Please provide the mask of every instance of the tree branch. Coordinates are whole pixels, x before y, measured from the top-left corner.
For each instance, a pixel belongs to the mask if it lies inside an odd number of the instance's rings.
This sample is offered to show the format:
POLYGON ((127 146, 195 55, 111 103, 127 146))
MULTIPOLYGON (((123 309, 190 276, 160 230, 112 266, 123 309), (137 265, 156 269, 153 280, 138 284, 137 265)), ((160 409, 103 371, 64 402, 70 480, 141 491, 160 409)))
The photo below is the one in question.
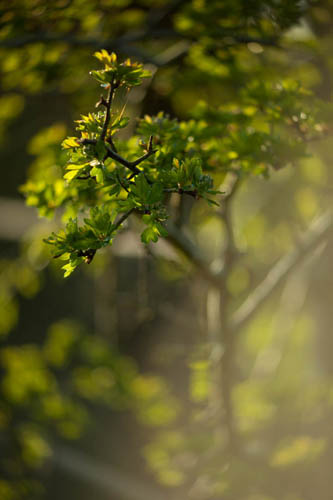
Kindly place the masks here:
POLYGON ((192 197, 196 199, 198 199, 201 197, 197 194, 199 193, 195 190, 183 190, 182 188, 176 189, 171 188, 168 188, 164 189, 165 194, 166 193, 176 193, 182 195, 187 195, 192 197))
POLYGON ((234 233, 234 226, 232 220, 231 211, 231 207, 232 201, 239 187, 240 179, 237 172, 232 172, 227 178, 222 190, 226 194, 223 198, 223 202, 221 205, 221 209, 220 213, 221 217, 224 222, 226 231, 226 247, 224 253, 224 262, 223 271, 224 275, 231 267, 233 262, 238 255, 238 251, 236 247, 234 233))
MULTIPOLYGON (((135 175, 142 171, 137 168, 137 164, 138 165, 152 155, 156 153, 157 150, 152 149, 150 144, 148 151, 141 157, 136 160, 132 161, 132 162, 127 160, 113 150, 109 145, 110 144, 104 143, 107 150, 107 156, 131 170, 135 175)), ((96 145, 97 141, 94 139, 82 139, 78 141, 83 145, 96 145)))
MULTIPOLYGON (((34 34, 27 34, 19 38, 9 38, 0 41, 0 48, 20 48, 37 43, 66 43, 72 46, 83 47, 91 47, 97 50, 104 48, 110 51, 115 51, 127 56, 133 56, 138 58, 144 62, 153 64, 159 67, 159 64, 155 57, 152 56, 142 49, 127 43, 126 38, 120 38, 116 40, 105 39, 101 39, 90 37, 81 37, 69 34, 47 33, 38 33, 34 34)), ((130 43, 133 40, 129 40, 130 43)))
MULTIPOLYGON (((158 29, 154 30, 142 30, 130 35, 124 35, 116 39, 101 39, 93 37, 82 37, 65 33, 61 34, 55 33, 29 33, 19 38, 9 38, 0 40, 0 48, 20 48, 37 43, 66 43, 72 46, 83 47, 91 47, 97 50, 104 48, 107 50, 115 51, 127 56, 133 56, 138 58, 144 62, 153 64, 158 67, 163 66, 172 62, 185 54, 191 45, 191 42, 197 42, 196 38, 189 36, 185 36, 171 29, 158 29), (173 45, 170 49, 170 54, 167 49, 157 56, 153 56, 140 47, 132 44, 147 39, 167 39, 179 41, 184 45, 173 45)), ((235 30, 221 30, 219 35, 222 43, 217 48, 233 46, 239 44, 257 43, 264 46, 270 46, 279 48, 278 41, 278 37, 269 37, 265 38, 255 37, 245 34, 235 34, 235 30)))
MULTIPOLYGON (((221 289, 222 286, 221 279, 224 273, 215 273, 210 269, 210 265, 209 263, 200 252, 197 245, 189 239, 185 233, 176 225, 171 220, 166 225, 169 236, 168 237, 168 241, 185 254, 190 260, 201 272, 204 278, 216 288, 221 289)), ((238 185, 238 175, 233 175, 230 179, 230 185, 227 187, 229 192, 224 199, 226 202, 230 197, 230 201, 236 190, 236 185, 238 185)), ((189 194, 194 197, 194 192, 188 192, 184 191, 180 194, 189 194)), ((234 247, 234 240, 232 235, 229 245, 230 243, 234 247)), ((224 210, 228 210, 226 207, 224 210)))
POLYGON ((222 394, 226 425, 228 430, 228 443, 229 451, 233 453, 237 445, 237 433, 235 423, 232 399, 232 393, 234 382, 235 339, 229 325, 228 319, 228 315, 230 307, 231 296, 227 286, 227 281, 229 276, 233 269, 234 264, 239 254, 235 244, 234 233, 234 227, 232 219, 232 202, 240 183, 240 179, 236 171, 228 175, 223 189, 226 193, 221 208, 221 216, 224 222, 226 235, 226 243, 223 258, 223 265, 221 285, 220 290, 220 309, 219 313, 221 325, 219 334, 215 341, 223 353, 222 357, 217 360, 217 366, 214 367, 218 375, 217 380, 217 388, 222 387, 222 394))
MULTIPOLYGON (((133 56, 142 50, 127 44, 143 41, 148 38, 163 39, 167 38, 176 40, 185 39, 192 41, 198 41, 194 36, 186 36, 171 29, 155 29, 147 31, 139 30, 134 33, 124 35, 115 40, 90 37, 81 37, 74 34, 45 32, 35 33, 29 33, 19 38, 9 38, 0 40, 0 47, 9 48, 20 48, 24 46, 42 42, 46 43, 61 42, 69 43, 74 46, 90 46, 98 49, 103 48, 110 50, 116 50, 129 53, 132 52, 133 56)), ((278 47, 279 37, 258 37, 245 34, 235 33, 235 29, 231 28, 227 30, 223 29, 219 29, 217 34, 221 37, 222 41, 224 37, 227 37, 227 43, 240 44, 257 43, 266 46, 271 46, 278 47)))
POLYGON ((135 175, 141 172, 139 169, 132 165, 132 162, 130 162, 114 151, 106 144, 107 154, 107 156, 126 167, 127 168, 132 171, 135 175))
POLYGON ((269 271, 264 279, 248 297, 231 318, 230 325, 231 330, 235 333, 245 326, 252 318, 261 306, 274 292, 278 287, 299 264, 324 240, 325 240, 333 228, 332 213, 328 212, 318 218, 311 226, 301 239, 300 245, 281 258, 269 271))
POLYGON ((199 270, 206 280, 211 283, 214 287, 219 288, 221 284, 219 275, 212 272, 209 266, 209 264, 201 254, 197 246, 171 221, 167 222, 166 226, 168 233, 167 240, 177 248, 182 251, 199 270))
POLYGON ((153 150, 153 149, 146 152, 143 156, 132 162, 129 162, 131 169, 133 169, 142 162, 151 156, 156 153, 157 150, 153 150))

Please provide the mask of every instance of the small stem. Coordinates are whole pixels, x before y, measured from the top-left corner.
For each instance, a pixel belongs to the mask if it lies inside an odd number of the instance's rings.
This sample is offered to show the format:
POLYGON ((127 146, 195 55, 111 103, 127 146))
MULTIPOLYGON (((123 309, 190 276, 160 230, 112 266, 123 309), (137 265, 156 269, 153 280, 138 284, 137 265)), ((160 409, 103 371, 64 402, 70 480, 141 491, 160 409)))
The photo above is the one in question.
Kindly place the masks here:
POLYGON ((143 156, 132 162, 130 162, 130 163, 132 167, 136 167, 138 165, 146 159, 153 155, 157 150, 150 149, 152 150, 148 150, 143 156))
POLYGON ((123 183, 118 172, 117 171, 116 176, 117 178, 119 183, 124 190, 128 193, 129 193, 129 191, 125 185, 123 183))
POLYGON ((111 135, 106 139, 107 141, 110 145, 112 149, 115 153, 117 153, 117 149, 114 143, 111 135))
POLYGON ((81 180, 86 180, 91 179, 91 176, 90 175, 87 175, 83 176, 77 176, 76 179, 81 180))
POLYGON ((106 106, 106 112, 103 127, 100 138, 103 142, 105 139, 106 135, 111 116, 111 108, 114 92, 116 87, 115 86, 113 80, 112 81, 109 90, 108 95, 105 106, 106 106))

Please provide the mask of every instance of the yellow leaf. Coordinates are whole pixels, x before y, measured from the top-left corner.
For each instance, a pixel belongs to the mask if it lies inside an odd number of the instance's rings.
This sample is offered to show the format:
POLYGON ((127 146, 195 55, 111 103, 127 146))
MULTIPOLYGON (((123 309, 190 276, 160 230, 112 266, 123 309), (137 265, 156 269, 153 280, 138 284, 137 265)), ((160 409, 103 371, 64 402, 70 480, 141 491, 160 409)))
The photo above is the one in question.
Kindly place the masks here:
POLYGON ((87 163, 79 164, 68 164, 66 168, 68 169, 66 170, 78 170, 76 171, 80 170, 90 164, 88 161, 87 163))
POLYGON ((73 170, 68 172, 64 175, 64 178, 70 181, 74 179, 73 178, 77 175, 78 171, 77 170, 73 170))
POLYGON ((100 50, 102 51, 96 52, 95 51, 94 56, 106 65, 107 65, 111 66, 116 64, 117 60, 117 55, 114 53, 109 54, 105 49, 100 50))
POLYGON ((65 149, 75 148, 79 146, 79 143, 77 142, 77 138, 73 137, 67 137, 62 143, 62 147, 65 149))

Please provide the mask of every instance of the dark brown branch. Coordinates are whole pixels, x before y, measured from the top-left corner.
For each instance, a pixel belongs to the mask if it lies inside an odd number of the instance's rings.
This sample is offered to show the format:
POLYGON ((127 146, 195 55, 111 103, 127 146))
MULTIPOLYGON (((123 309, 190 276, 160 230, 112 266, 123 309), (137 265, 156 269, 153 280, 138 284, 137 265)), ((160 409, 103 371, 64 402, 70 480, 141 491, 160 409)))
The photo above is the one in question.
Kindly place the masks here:
POLYGON ((125 159, 117 153, 110 148, 111 147, 106 146, 108 154, 108 158, 109 157, 126 167, 133 172, 134 176, 140 173, 141 171, 137 168, 137 164, 138 165, 150 156, 156 152, 156 150, 152 151, 149 151, 144 155, 138 159, 132 162, 129 161, 125 159))
POLYGON ((147 151, 143 156, 132 162, 129 162, 130 165, 132 169, 134 168, 142 162, 147 159, 151 156, 156 153, 157 150, 150 150, 152 151, 147 151))
POLYGON ((117 153, 117 149, 114 143, 111 135, 106 139, 106 143, 107 141, 110 145, 112 149, 115 153, 117 153))
POLYGON ((181 195, 186 194, 184 195, 188 195, 196 199, 198 199, 201 197, 197 194, 199 193, 195 190, 184 190, 180 188, 179 189, 167 188, 163 190, 166 193, 176 193, 181 195))
POLYGON ((230 327, 234 333, 246 325, 252 318, 261 306, 274 292, 279 286, 291 273, 321 242, 325 240, 333 228, 332 214, 329 212, 324 214, 314 222, 308 231, 302 236, 300 246, 292 250, 278 261, 268 272, 265 278, 247 298, 237 311, 233 315, 230 322, 230 327))
POLYGON ((153 147, 153 136, 150 136, 149 139, 147 147, 146 152, 143 156, 132 162, 131 161, 131 166, 134 167, 135 167, 143 161, 152 155, 158 150, 154 150, 153 147))
MULTIPOLYGON (((157 151, 152 149, 147 151, 144 155, 136 160, 132 161, 132 162, 127 160, 117 153, 107 144, 105 144, 107 151, 107 156, 126 167, 133 172, 134 176, 138 174, 142 171, 137 168, 137 166, 157 151)), ((97 141, 94 139, 83 139, 78 141, 83 145, 96 145, 97 141)))
POLYGON ((129 193, 129 191, 125 184, 123 183, 121 178, 120 177, 119 173, 117 171, 116 176, 118 181, 122 188, 128 193, 129 193))

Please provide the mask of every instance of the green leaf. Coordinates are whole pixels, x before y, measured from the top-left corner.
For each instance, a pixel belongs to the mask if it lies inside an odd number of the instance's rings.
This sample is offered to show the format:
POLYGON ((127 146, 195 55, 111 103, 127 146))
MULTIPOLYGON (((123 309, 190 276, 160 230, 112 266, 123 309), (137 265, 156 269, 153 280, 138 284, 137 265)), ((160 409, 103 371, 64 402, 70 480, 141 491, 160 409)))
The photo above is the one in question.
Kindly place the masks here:
POLYGON ((78 173, 78 170, 72 170, 70 171, 66 173, 65 172, 64 179, 65 179, 69 181, 71 181, 75 178, 78 173))
POLYGON ((96 149, 98 157, 99 160, 102 161, 104 160, 105 155, 107 151, 104 141, 100 140, 98 140, 96 144, 96 149))
POLYGON ((163 185, 160 183, 157 182, 153 184, 153 186, 148 190, 150 191, 148 195, 148 203, 150 204, 154 204, 159 202, 162 201, 163 195, 163 185))
POLYGON ((91 169, 90 174, 91 177, 95 177, 97 182, 100 184, 103 184, 104 182, 104 176, 103 169, 100 167, 96 166, 91 169))
POLYGON ((116 129, 120 129, 125 128, 128 124, 130 120, 130 118, 128 117, 118 117, 112 122, 111 127, 112 130, 116 129))
POLYGON ((155 242, 159 241, 158 240, 158 233, 155 227, 154 226, 150 226, 146 228, 141 235, 141 241, 146 244, 150 242, 150 241, 155 242))
POLYGON ((155 228, 156 226, 156 228, 159 232, 160 236, 165 237, 169 236, 168 235, 168 232, 164 226, 159 222, 157 222, 155 228))
POLYGON ((144 203, 148 202, 149 195, 150 189, 149 185, 143 173, 141 173, 136 177, 135 182, 135 186, 132 187, 132 191, 139 199, 142 203, 144 203))

